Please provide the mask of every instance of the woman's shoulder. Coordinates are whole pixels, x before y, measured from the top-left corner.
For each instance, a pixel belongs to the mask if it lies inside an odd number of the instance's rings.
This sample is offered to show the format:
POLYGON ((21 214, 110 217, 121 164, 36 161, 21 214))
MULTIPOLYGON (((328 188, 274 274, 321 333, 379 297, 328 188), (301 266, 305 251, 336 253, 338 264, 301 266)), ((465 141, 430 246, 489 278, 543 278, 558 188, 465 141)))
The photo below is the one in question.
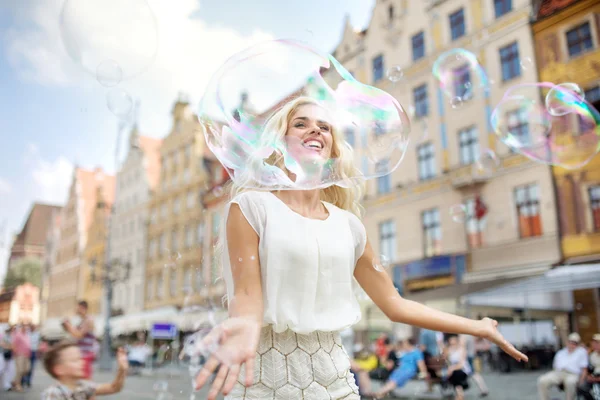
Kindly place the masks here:
POLYGON ((271 192, 254 190, 248 190, 250 191, 245 191, 236 195, 232 198, 230 202, 233 203, 248 202, 255 203, 262 203, 266 201, 271 192))

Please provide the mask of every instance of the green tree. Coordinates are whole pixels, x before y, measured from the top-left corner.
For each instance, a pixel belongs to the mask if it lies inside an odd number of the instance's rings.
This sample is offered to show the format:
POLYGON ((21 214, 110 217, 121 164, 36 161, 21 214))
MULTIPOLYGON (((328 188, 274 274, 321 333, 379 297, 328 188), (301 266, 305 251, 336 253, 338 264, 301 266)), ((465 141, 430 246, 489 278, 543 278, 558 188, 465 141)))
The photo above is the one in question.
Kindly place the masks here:
POLYGON ((40 260, 36 258, 23 258, 8 270, 4 279, 3 288, 12 288, 20 285, 26 282, 28 282, 36 286, 41 287, 42 275, 42 265, 40 260))

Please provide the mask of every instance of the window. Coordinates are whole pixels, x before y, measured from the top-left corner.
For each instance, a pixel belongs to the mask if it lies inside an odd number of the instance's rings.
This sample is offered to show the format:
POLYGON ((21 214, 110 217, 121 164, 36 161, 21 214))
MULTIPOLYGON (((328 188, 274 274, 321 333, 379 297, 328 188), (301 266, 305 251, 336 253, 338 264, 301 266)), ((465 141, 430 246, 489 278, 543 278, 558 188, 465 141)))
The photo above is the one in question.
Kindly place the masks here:
POLYGON ((161 255, 165 253, 166 251, 166 245, 165 234, 163 233, 161 233, 159 237, 159 255, 161 255))
POLYGON ((464 9, 461 9, 449 15, 451 34, 451 40, 455 40, 465 35, 465 26, 464 13, 464 9))
POLYGON ((170 271, 169 284, 169 295, 170 297, 174 297, 176 295, 177 291, 177 270, 175 269, 171 269, 170 271))
POLYGON ((511 44, 503 47, 499 49, 500 55, 500 60, 501 64, 502 76, 503 81, 507 81, 515 78, 521 76, 521 70, 519 54, 518 46, 517 41, 511 44))
POLYGON ((195 288, 198 293, 202 288, 203 286, 203 281, 204 281, 202 272, 202 268, 196 268, 195 273, 195 288))
POLYGON ((412 36, 411 40, 412 44, 412 51, 413 61, 419 60, 425 56, 425 52, 424 33, 423 31, 420 32, 412 36))
POLYGON ((465 202, 465 221, 467 236, 468 241, 471 248, 477 248, 482 246, 483 242, 483 219, 478 219, 476 215, 476 207, 477 201, 473 198, 469 199, 465 202))
POLYGON ((378 56, 374 58, 372 63, 373 65, 373 81, 376 82, 384 78, 384 60, 383 55, 378 55, 378 56))
POLYGON ((597 87, 594 87, 584 91, 584 97, 587 102, 591 104, 598 110, 600 110, 600 86, 595 86, 597 87))
POLYGON ((420 180, 427 180, 435 177, 436 174, 435 169, 435 162, 434 145, 431 143, 425 143, 417 147, 418 171, 420 180))
POLYGON ((529 132, 529 124, 526 110, 524 108, 520 108, 507 113, 507 121, 508 131, 511 136, 515 137, 516 141, 520 144, 524 144, 525 145, 529 144, 530 137, 529 132))
POLYGON ((190 294, 192 291, 192 269, 193 268, 189 267, 185 270, 184 276, 183 287, 183 292, 186 294, 190 294))
POLYGON ((154 257, 156 250, 156 241, 153 239, 149 241, 148 252, 148 258, 150 259, 154 257))
POLYGON ((595 232, 600 231, 600 185, 596 185, 588 188, 590 207, 592 214, 593 229, 595 232))
POLYGON ((348 144, 353 147, 355 146, 355 130, 352 128, 347 128, 345 131, 345 139, 348 144))
POLYGON ((187 195, 187 208, 189 209, 193 207, 195 203, 195 194, 193 191, 189 191, 187 195))
POLYGON ((542 231, 539 202, 538 185, 536 184, 531 184, 517 187, 514 192, 516 209, 517 213, 520 237, 524 238, 537 236, 541 236, 542 231))
POLYGON ((380 250, 381 255, 386 257, 389 262, 395 261, 396 257, 396 229, 395 224, 393 220, 387 220, 379 224, 379 228, 380 250))
POLYGON ((180 201, 179 197, 177 197, 174 199, 173 206, 173 212, 174 214, 178 214, 180 210, 180 201))
POLYGON ((163 272, 158 275, 158 277, 156 285, 156 296, 159 300, 163 298, 164 294, 164 275, 166 272, 164 269, 163 272))
POLYGON ((440 253, 441 249, 441 239, 442 233, 440 225, 440 217, 438 209, 431 209, 422 212, 422 223, 424 247, 424 253, 425 257, 431 257, 440 253))
POLYGON ((428 100, 427 87, 425 83, 413 89, 413 94, 415 110, 415 117, 421 117, 428 115, 428 100))
POLYGON ((186 248, 191 248, 193 244, 193 231, 192 227, 188 225, 188 226, 185 227, 185 244, 186 248))
POLYGON ((191 176, 190 170, 189 167, 186 166, 183 172, 183 182, 185 183, 189 183, 191 176))
POLYGON ((176 251, 178 250, 178 233, 176 229, 174 229, 171 234, 171 241, 170 245, 171 247, 171 251, 175 252, 176 251))
POLYGON ((161 212, 161 218, 165 218, 167 214, 167 206, 166 204, 162 204, 161 207, 160 214, 161 212))
POLYGON ((198 223, 197 226, 196 235, 197 243, 201 243, 203 242, 204 232, 204 224, 202 223, 198 223))
POLYGON ((374 131, 375 135, 378 136, 382 135, 386 133, 386 130, 385 123, 382 122, 378 120, 375 122, 374 131))
POLYGON ((393 22, 394 18, 394 8, 391 4, 388 8, 388 20, 390 24, 393 22))
POLYGON ((376 173, 386 174, 377 178, 377 194, 385 194, 391 192, 391 178, 390 174, 385 173, 389 170, 389 163, 386 159, 376 164, 376 173))
POLYGON ((508 13, 512 10, 512 0, 494 0, 495 16, 497 18, 499 18, 504 15, 508 13))
POLYGON ((191 155, 191 145, 186 145, 184 149, 184 162, 185 164, 189 163, 191 155))
POLYGON ((475 127, 470 127, 459 131, 459 151, 460 163, 463 165, 468 165, 473 163, 477 160, 479 153, 478 139, 478 135, 477 131, 475 127))
POLYGON ((454 70, 453 73, 454 93, 456 97, 460 98, 461 100, 465 100, 471 98, 473 93, 471 89, 472 85, 471 80, 470 69, 469 65, 465 65, 461 67, 454 70))
POLYGON ((590 24, 587 22, 570 30, 566 33, 567 41, 567 45, 570 57, 573 57, 583 53, 593 48, 593 44, 590 27, 590 24))

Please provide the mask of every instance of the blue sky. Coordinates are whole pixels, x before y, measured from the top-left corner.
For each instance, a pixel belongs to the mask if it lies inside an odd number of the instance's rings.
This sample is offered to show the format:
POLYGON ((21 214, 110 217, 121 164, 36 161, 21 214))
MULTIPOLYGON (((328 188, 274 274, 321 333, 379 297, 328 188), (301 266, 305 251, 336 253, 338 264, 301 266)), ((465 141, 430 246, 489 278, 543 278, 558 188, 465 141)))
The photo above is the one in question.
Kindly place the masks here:
MULTIPOLYGON (((60 0, 21 0, 0 3, 0 131, 3 144, 0 148, 0 277, 3 273, 13 234, 19 231, 33 200, 60 204, 65 201, 73 164, 89 167, 101 166, 113 171, 112 157, 117 121, 106 105, 106 90, 90 75, 82 71, 67 54, 60 35, 59 16, 64 2, 60 0)), ((297 0, 286 2, 278 0, 237 1, 209 0, 179 0, 171 2, 150 0, 148 4, 156 17, 158 29, 157 56, 143 74, 122 83, 118 86, 140 101, 139 126, 145 134, 160 137, 165 135, 169 127, 171 107, 179 91, 188 93, 192 102, 197 102, 210 76, 227 57, 252 44, 275 38, 301 39, 324 51, 331 51, 341 37, 345 14, 349 14, 351 22, 356 29, 363 29, 368 23, 375 0, 347 0, 343 1, 297 0)), ((118 5, 122 0, 80 0, 94 9, 101 3, 105 10, 118 5)), ((104 23, 102 15, 95 22, 104 23)), ((144 4, 142 0, 133 3, 144 4)))

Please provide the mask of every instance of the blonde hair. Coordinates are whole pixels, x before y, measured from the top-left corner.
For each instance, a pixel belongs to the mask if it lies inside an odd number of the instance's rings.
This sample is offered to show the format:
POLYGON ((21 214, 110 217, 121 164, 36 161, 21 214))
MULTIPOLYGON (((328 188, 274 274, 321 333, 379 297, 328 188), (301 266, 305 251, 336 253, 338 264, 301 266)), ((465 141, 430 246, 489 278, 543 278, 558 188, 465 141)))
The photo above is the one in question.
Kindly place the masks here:
MULTIPOLYGON (((273 143, 282 148, 284 138, 287 132, 289 120, 299 107, 307 105, 313 105, 322 106, 319 102, 309 97, 302 96, 291 100, 273 114, 265 124, 258 145, 258 149, 273 147, 273 143)), ((362 207, 360 203, 365 185, 358 183, 349 187, 341 187, 334 184, 320 190, 321 200, 331 203, 340 208, 351 212, 360 218, 362 214, 362 207)), ((263 163, 284 168, 282 154, 274 152, 266 160, 259 157, 253 157, 246 170, 239 174, 235 182, 230 182, 229 186, 231 199, 243 192, 254 190, 269 191, 267 187, 262 187, 255 181, 253 172, 264 168, 263 163)), ((333 144, 331 157, 336 159, 336 171, 341 179, 359 177, 361 173, 355 165, 352 149, 344 143, 344 139, 338 127, 333 124, 332 129, 333 144)))
MULTIPOLYGON (((275 147, 283 149, 283 141, 288 129, 289 120, 299 107, 306 105, 313 105, 322 106, 319 102, 310 97, 300 96, 288 102, 268 118, 258 141, 258 149, 275 147)), ((269 187, 262 187, 256 182, 254 171, 264 169, 264 163, 284 169, 283 154, 274 152, 265 159, 259 156, 251 159, 247 169, 239 173, 235 181, 231 180, 227 187, 229 194, 229 200, 244 192, 251 191, 270 191, 269 187)), ((339 208, 351 212, 361 219, 363 209, 360 203, 364 190, 364 183, 357 183, 349 187, 344 187, 332 185, 320 190, 320 200, 333 204, 339 208)), ((341 179, 360 177, 361 173, 355 165, 353 151, 345 142, 339 128, 332 124, 332 135, 333 139, 331 156, 336 159, 337 171, 341 179)), ((220 266, 222 275, 222 260, 227 216, 223 215, 220 234, 214 253, 215 261, 220 266)))

